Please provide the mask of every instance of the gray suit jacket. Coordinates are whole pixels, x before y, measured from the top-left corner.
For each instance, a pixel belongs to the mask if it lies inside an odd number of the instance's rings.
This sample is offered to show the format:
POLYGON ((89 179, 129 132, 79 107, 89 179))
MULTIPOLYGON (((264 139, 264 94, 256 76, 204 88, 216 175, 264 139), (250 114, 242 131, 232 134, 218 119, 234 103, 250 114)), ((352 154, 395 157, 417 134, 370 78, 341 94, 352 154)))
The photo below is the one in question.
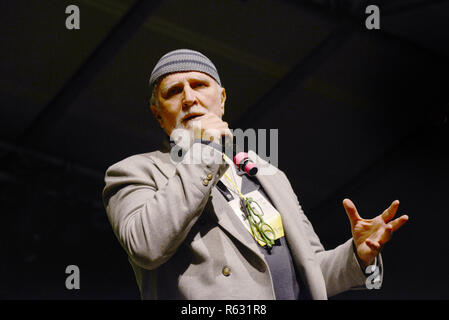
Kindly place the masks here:
MULTIPOLYGON (((183 161, 176 164, 171 161, 169 153, 157 151, 129 157, 109 167, 106 173, 103 200, 113 231, 129 257, 143 299, 274 299, 275 295, 269 268, 255 241, 241 223, 215 185, 228 168, 228 164, 210 163, 187 164, 183 161)), ((304 213, 284 172, 276 169, 274 174, 266 175, 258 174, 258 180, 276 208, 281 213, 287 242, 296 268, 313 299, 323 299, 350 289, 364 287, 366 279, 353 252, 352 238, 332 250, 325 250, 304 213)), ((209 154, 216 153, 212 147, 202 145, 209 154)), ((260 160, 254 153, 249 156, 260 160)))

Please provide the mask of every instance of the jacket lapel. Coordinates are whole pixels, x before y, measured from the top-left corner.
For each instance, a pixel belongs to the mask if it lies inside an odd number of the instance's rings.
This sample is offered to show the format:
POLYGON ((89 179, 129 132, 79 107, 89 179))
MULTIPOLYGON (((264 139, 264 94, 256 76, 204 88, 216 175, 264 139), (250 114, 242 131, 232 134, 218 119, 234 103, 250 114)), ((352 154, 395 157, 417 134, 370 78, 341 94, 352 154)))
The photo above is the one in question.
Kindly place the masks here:
POLYGON ((257 244, 248 231, 242 224, 226 200, 220 192, 214 187, 211 193, 212 198, 212 202, 217 220, 218 224, 222 227, 234 237, 261 258, 264 259, 259 249, 257 244))

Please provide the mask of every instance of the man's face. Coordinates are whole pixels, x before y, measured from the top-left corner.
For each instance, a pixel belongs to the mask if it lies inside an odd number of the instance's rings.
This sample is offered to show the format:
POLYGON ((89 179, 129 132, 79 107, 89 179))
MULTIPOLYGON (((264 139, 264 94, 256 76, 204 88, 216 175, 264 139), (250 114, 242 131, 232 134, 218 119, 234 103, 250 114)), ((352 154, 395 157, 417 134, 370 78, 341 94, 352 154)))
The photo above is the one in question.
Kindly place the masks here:
POLYGON ((208 75, 200 72, 193 71, 191 72, 182 72, 170 74, 164 77, 156 90, 159 107, 152 105, 151 110, 161 126, 169 136, 175 128, 181 128, 190 129, 192 125, 192 120, 199 116, 209 113, 222 117, 224 113, 224 105, 226 98, 225 89, 220 87, 214 79, 208 75))

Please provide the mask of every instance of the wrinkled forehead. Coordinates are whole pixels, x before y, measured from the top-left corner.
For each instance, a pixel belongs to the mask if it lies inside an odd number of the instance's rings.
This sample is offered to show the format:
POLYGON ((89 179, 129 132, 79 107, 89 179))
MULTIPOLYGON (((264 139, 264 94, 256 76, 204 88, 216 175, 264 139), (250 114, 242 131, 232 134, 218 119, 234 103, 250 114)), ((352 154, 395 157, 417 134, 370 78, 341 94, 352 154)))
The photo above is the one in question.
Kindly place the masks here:
POLYGON ((177 72, 168 74, 163 77, 158 82, 158 89, 169 87, 176 84, 186 81, 206 81, 212 83, 216 83, 215 79, 205 73, 196 71, 185 71, 181 72, 177 72))

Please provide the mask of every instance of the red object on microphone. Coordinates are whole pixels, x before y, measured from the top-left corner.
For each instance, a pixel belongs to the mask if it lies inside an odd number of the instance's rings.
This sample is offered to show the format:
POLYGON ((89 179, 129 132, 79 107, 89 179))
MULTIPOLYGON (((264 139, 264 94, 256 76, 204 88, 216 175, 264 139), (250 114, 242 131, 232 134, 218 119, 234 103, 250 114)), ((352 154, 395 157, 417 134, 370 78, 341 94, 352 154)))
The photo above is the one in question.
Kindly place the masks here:
POLYGON ((248 175, 253 176, 257 174, 258 170, 257 165, 250 160, 248 154, 244 152, 240 152, 236 154, 234 158, 234 162, 237 166, 241 170, 245 171, 248 175))

